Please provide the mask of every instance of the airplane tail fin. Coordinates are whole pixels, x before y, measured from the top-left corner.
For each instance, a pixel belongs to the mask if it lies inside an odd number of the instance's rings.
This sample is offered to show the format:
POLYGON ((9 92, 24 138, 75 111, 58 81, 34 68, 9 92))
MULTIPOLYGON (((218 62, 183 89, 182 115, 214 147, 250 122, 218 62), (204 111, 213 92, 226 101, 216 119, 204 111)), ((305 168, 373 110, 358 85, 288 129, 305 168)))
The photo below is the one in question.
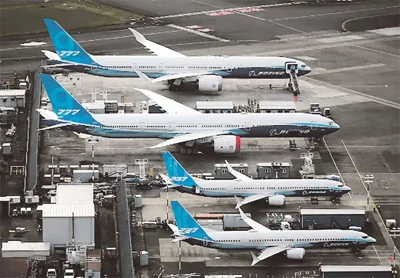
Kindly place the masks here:
POLYGON ((179 230, 179 235, 184 236, 191 237, 206 240, 212 240, 202 227, 200 225, 188 212, 178 201, 171 201, 172 208, 175 218, 177 226, 179 230))
POLYGON ((54 20, 52 19, 43 19, 46 26, 52 41, 55 49, 58 55, 61 59, 65 61, 78 63, 90 65, 97 65, 89 54, 54 20))
POLYGON ((40 74, 40 78, 47 93, 54 111, 58 118, 67 121, 75 122, 88 125, 93 125, 102 126, 93 117, 72 95, 60 84, 50 75, 44 74, 40 74))
POLYGON ((176 185, 188 187, 192 187, 197 185, 195 181, 189 174, 182 166, 174 157, 170 152, 162 152, 163 157, 166 169, 170 180, 176 185))

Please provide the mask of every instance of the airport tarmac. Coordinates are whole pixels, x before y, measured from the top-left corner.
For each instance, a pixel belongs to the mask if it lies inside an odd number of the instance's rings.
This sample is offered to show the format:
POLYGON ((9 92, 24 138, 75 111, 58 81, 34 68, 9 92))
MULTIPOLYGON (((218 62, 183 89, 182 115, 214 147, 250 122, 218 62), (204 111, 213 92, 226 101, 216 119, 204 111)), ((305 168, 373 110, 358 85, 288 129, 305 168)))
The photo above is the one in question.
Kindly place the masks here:
MULTIPOLYGON (((278 1, 246 1, 246 6, 266 5, 252 10, 216 11, 222 9, 242 7, 242 1, 188 1, 187 5, 172 5, 178 0, 160 1, 136 1, 116 0, 117 6, 151 12, 151 17, 161 17, 162 25, 133 25, 149 39, 190 55, 280 55, 294 57, 304 61, 313 68, 312 74, 300 79, 301 94, 296 105, 299 111, 307 110, 310 102, 319 102, 322 107, 331 107, 334 120, 340 124, 341 130, 325 138, 344 180, 353 190, 349 196, 344 196, 339 205, 321 200, 318 206, 311 205, 308 199, 290 199, 285 209, 245 206, 246 212, 258 210, 260 215, 268 211, 296 212, 298 206, 316 208, 366 208, 366 190, 358 175, 373 174, 376 180, 370 187, 372 198, 382 204, 382 218, 399 218, 394 212, 398 201, 399 155, 399 111, 400 107, 398 74, 399 46, 399 29, 375 31, 368 31, 369 22, 359 33, 343 33, 340 25, 348 19, 398 12, 398 1, 360 1, 327 5, 282 3, 278 1), (349 157, 349 153, 357 168, 353 164, 349 157)), ((292 262, 280 257, 266 261, 253 268, 249 268, 251 257, 249 252, 228 253, 182 244, 182 249, 186 262, 182 264, 184 272, 200 272, 204 274, 225 274, 262 275, 289 276, 299 269, 317 269, 318 263, 337 264, 388 264, 392 249, 386 245, 377 245, 366 250, 363 257, 359 258, 344 251, 307 250, 304 262, 292 262)), ((192 107, 195 100, 230 100, 246 102, 248 98, 264 100, 294 100, 288 91, 278 89, 270 90, 269 83, 282 87, 282 81, 255 80, 224 80, 224 90, 216 94, 189 92, 169 92, 164 84, 148 84, 136 79, 108 79, 72 73, 68 78, 60 77, 61 82, 81 100, 91 101, 91 92, 110 91, 108 98, 120 100, 123 93, 127 102, 137 102, 147 99, 133 88, 148 88, 192 107)), ((193 157, 179 155, 174 148, 169 148, 190 172, 213 172, 213 164, 225 161, 248 163, 253 174, 257 162, 278 161, 291 161, 296 172, 302 162, 298 156, 308 148, 305 139, 295 139, 300 149, 294 152, 287 150, 289 143, 287 139, 243 139, 243 152, 235 156, 193 157)), ((147 158, 156 171, 165 171, 159 150, 150 150, 145 147, 160 143, 155 139, 110 140, 102 139, 95 146, 95 161, 102 163, 128 164, 133 173, 139 171, 133 159, 147 158)), ((80 161, 91 161, 91 145, 68 131, 42 131, 40 165, 42 172, 51 161, 51 155, 60 158, 60 164, 76 164, 80 161)), ((127 29, 72 35, 91 53, 96 54, 147 54, 127 29)), ((36 68, 43 56, 40 50, 44 47, 22 48, 17 41, 2 42, 0 53, 2 78, 16 69, 36 68)), ((167 273, 177 273, 177 245, 171 245, 170 232, 146 232, 146 240, 151 262, 163 262, 167 273)), ((235 200, 200 198, 170 191, 169 199, 181 200, 191 213, 215 211, 234 211, 235 200)), ((166 217, 166 192, 155 189, 143 193, 143 218, 151 220, 158 216, 166 217)), ((315 160, 317 174, 329 174, 337 172, 328 151, 323 147, 315 160)), ((44 49, 53 50, 50 40, 46 38, 47 45, 44 49)), ((99 93, 96 98, 103 99, 99 93)))

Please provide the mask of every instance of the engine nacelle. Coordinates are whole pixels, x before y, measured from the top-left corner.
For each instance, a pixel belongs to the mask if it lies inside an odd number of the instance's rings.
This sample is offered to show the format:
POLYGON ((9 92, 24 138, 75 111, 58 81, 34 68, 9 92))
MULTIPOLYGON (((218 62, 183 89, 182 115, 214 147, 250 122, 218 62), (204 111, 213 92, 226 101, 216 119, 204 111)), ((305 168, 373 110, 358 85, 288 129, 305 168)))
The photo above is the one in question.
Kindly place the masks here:
POLYGON ((213 148, 215 153, 224 153, 229 154, 238 153, 240 152, 241 144, 241 139, 239 136, 229 135, 221 135, 223 136, 218 136, 213 139, 213 148))
POLYGON ((328 175, 324 178, 326 179, 334 181, 336 181, 340 182, 340 177, 338 175, 334 175, 335 174, 331 175, 328 175))
POLYGON ((285 203, 285 196, 283 195, 275 195, 277 196, 268 197, 268 201, 269 205, 274 206, 283 206, 285 203))
POLYGON ((221 91, 222 89, 222 78, 221 76, 211 75, 205 75, 200 77, 199 76, 198 83, 199 91, 221 91))
POLYGON ((303 259, 305 255, 305 249, 303 248, 293 248, 286 251, 286 255, 288 259, 299 260, 303 259))

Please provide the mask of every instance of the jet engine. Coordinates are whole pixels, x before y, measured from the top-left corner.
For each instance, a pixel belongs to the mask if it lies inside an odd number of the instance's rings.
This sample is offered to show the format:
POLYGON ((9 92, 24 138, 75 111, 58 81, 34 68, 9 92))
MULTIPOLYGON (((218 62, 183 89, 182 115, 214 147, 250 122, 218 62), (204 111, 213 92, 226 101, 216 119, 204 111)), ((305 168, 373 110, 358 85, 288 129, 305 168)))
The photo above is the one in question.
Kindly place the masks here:
POLYGON ((221 135, 223 136, 218 136, 213 139, 213 148, 215 153, 223 153, 227 154, 238 153, 240 152, 241 144, 241 139, 239 136, 229 135, 221 135))
POLYGON ((222 78, 221 76, 211 75, 203 75, 205 76, 200 76, 198 80, 198 85, 199 91, 221 91, 222 89, 222 78))
POLYGON ((305 249, 303 248, 293 248, 286 251, 286 255, 288 259, 300 260, 304 258, 305 254, 305 249))
POLYGON ((269 205, 274 206, 283 206, 285 203, 285 196, 281 195, 274 195, 276 196, 268 197, 268 201, 269 205))

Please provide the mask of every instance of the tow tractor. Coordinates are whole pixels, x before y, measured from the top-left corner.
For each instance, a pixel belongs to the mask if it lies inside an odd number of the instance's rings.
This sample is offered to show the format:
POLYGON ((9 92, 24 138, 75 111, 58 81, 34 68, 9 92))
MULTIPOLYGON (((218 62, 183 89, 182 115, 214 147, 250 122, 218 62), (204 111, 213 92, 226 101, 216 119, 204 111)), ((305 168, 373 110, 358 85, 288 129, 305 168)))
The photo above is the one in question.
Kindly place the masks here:
POLYGON ((317 114, 330 118, 332 117, 331 110, 332 109, 328 107, 322 108, 321 108, 319 103, 310 103, 309 113, 312 114, 317 114))

